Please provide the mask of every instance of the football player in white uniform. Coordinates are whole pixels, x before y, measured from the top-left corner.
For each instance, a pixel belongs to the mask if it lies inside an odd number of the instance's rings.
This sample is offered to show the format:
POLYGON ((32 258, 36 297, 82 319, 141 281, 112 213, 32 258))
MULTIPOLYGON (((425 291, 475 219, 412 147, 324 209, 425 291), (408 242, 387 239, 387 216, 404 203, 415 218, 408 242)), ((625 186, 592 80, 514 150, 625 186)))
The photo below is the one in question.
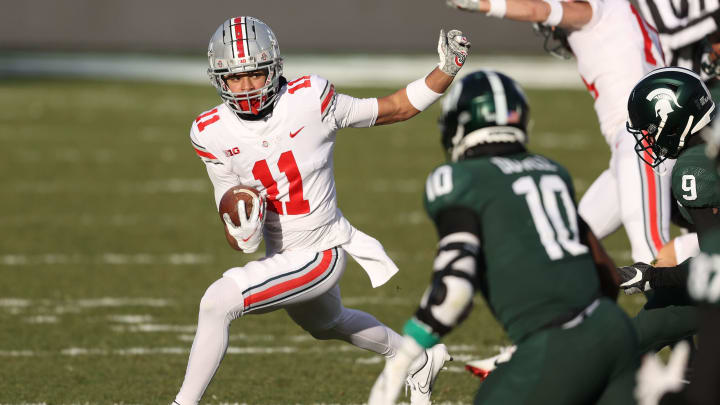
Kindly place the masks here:
MULTIPOLYGON (((440 32, 438 48, 441 63, 427 75, 386 97, 359 99, 337 93, 332 83, 314 74, 287 81, 282 75, 282 60, 276 37, 266 24, 254 17, 235 17, 225 21, 212 36, 208 51, 210 79, 224 102, 199 115, 193 123, 190 135, 193 148, 204 162, 213 186, 217 205, 227 189, 240 184, 255 187, 262 194, 252 202, 255 208, 237 227, 226 218, 226 234, 244 252, 255 252, 264 236, 267 257, 229 270, 208 288, 200 303, 198 326, 193 343, 183 384, 174 401, 178 405, 197 405, 216 371, 227 348, 229 322, 243 315, 267 312, 283 308, 295 322, 317 339, 340 339, 391 359, 402 341, 399 335, 367 313, 346 308, 342 305, 338 283, 345 267, 346 255, 352 256, 367 272, 374 287, 382 285, 398 270, 378 241, 353 227, 337 207, 333 170, 333 151, 337 130, 346 127, 366 127, 403 121, 419 113, 440 97, 464 63, 471 43, 458 31, 440 32)), ((444 346, 436 345, 417 360, 407 381, 411 388, 411 404, 429 404, 430 392, 424 389, 435 377, 449 356, 444 346)), ((246 212, 241 202, 239 212, 246 212)))

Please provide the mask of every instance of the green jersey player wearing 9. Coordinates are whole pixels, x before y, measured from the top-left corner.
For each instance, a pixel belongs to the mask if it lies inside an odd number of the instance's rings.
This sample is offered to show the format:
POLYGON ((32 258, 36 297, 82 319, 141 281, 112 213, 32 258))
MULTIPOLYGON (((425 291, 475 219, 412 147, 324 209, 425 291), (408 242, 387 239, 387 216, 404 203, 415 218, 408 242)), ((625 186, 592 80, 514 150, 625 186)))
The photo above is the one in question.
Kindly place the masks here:
MULTIPOLYGON (((705 251, 709 248, 707 235, 713 229, 720 229, 720 216, 717 211, 720 206, 720 190, 714 165, 706 158, 703 138, 697 135, 709 124, 715 113, 715 106, 707 87, 696 73, 684 68, 670 67, 653 70, 636 84, 628 100, 628 131, 636 137, 636 152, 645 163, 657 170, 662 168, 667 159, 675 160, 671 173, 672 193, 685 219, 695 226, 701 249, 705 251)), ((676 267, 657 269, 643 262, 617 269, 626 293, 631 293, 656 289, 644 309, 633 318, 643 350, 658 349, 663 343, 672 343, 667 338, 674 334, 677 339, 690 336, 697 331, 698 313, 687 293, 686 287, 689 261, 676 267)))
POLYGON ((388 362, 372 389, 369 405, 394 403, 407 366, 426 347, 431 347, 465 319, 470 310, 474 291, 479 290, 517 348, 510 360, 498 366, 478 391, 475 402, 486 404, 567 404, 590 403, 613 404, 632 403, 632 392, 637 365, 635 333, 628 317, 615 303, 617 289, 613 263, 586 224, 578 217, 572 180, 566 169, 554 161, 526 150, 529 108, 522 90, 512 79, 495 71, 479 71, 470 74, 452 88, 444 100, 441 120, 442 140, 450 161, 431 172, 426 184, 425 207, 438 232, 439 241, 431 281, 414 316, 405 326, 404 344, 396 357, 388 362))
POLYGON ((666 159, 677 159, 672 171, 672 191, 685 218, 696 226, 701 251, 700 255, 675 267, 658 268, 642 263, 618 269, 622 282, 621 287, 630 292, 653 289, 659 294, 674 290, 689 294, 694 303, 699 304, 699 354, 691 365, 693 372, 689 386, 682 383, 688 350, 674 350, 666 368, 654 357, 647 358, 638 375, 638 386, 636 394, 641 403, 669 403, 716 404, 720 402, 720 386, 716 383, 720 377, 720 347, 716 343, 720 338, 720 247, 720 178, 718 174, 718 150, 720 146, 720 124, 713 129, 708 125, 715 112, 715 106, 705 85, 699 76, 688 70, 677 68, 664 68, 652 72, 637 84, 631 95, 628 106, 630 120, 628 124, 638 141, 637 151, 649 165, 656 166, 666 159))

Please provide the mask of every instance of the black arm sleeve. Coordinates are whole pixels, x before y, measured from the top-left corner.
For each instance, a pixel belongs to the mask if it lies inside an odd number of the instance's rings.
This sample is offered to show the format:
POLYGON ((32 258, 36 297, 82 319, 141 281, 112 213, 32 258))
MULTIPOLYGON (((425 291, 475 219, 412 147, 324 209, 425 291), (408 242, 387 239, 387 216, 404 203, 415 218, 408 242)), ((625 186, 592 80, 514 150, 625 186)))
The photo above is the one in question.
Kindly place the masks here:
POLYGON ((468 208, 460 206, 455 207, 449 207, 442 211, 436 216, 435 221, 439 240, 450 234, 460 232, 468 232, 477 236, 481 244, 477 254, 477 261, 475 287, 480 290, 485 297, 489 297, 485 275, 486 266, 481 233, 481 223, 475 212, 468 208))
POLYGON ((472 210, 468 208, 457 206, 459 207, 449 207, 438 213, 435 219, 435 222, 439 239, 452 233, 463 232, 469 232, 479 237, 480 221, 472 210))
POLYGON ((650 285, 653 289, 660 288, 686 288, 689 274, 689 270, 690 258, 684 262, 674 267, 663 267, 655 268, 649 280, 650 285))
POLYGON ((708 250, 704 249, 703 240, 708 231, 715 229, 720 229, 720 209, 713 207, 703 207, 701 208, 688 208, 687 210, 692 220, 695 225, 701 250, 708 250))

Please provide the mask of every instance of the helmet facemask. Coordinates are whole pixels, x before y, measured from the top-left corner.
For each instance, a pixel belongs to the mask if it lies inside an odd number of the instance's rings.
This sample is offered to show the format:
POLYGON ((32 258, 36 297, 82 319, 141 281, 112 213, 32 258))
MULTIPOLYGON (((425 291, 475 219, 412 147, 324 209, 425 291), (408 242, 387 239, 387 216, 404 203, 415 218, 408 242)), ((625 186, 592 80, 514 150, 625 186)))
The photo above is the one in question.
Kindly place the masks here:
POLYGON ((243 116, 255 116, 262 115, 265 109, 272 107, 272 103, 276 98, 279 88, 279 76, 274 70, 264 69, 267 73, 267 77, 264 86, 258 89, 245 92, 231 92, 225 78, 237 72, 230 73, 225 75, 219 74, 213 78, 213 84, 218 90, 219 95, 232 110, 236 113, 243 116))
POLYGON ((243 119, 256 119, 266 115, 272 110, 282 84, 282 70, 283 62, 275 35, 265 23, 253 17, 236 17, 227 20, 217 29, 210 42, 208 50, 209 67, 207 71, 211 82, 226 105, 243 119), (258 70, 267 70, 267 77, 265 85, 259 89, 243 92, 231 92, 224 78, 237 73, 252 72, 258 70))
POLYGON ((566 60, 571 59, 574 55, 568 43, 568 33, 565 29, 556 26, 554 27, 547 26, 539 23, 534 23, 533 27, 535 34, 544 38, 543 47, 546 52, 559 59, 566 60))
POLYGON ((655 124, 650 124, 644 129, 636 129, 632 127, 629 121, 626 124, 627 131, 635 137, 636 143, 634 150, 643 161, 659 173, 665 173, 666 169, 660 166, 667 158, 676 159, 678 153, 669 153, 668 148, 657 144, 655 141, 655 135, 658 129, 655 124))

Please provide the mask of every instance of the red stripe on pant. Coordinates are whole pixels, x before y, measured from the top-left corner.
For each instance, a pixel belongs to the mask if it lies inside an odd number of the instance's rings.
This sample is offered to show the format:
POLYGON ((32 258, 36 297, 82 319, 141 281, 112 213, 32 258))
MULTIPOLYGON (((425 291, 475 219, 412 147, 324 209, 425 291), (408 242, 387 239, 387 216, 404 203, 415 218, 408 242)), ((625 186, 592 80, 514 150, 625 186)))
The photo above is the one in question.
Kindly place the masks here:
POLYGON ((244 299, 244 307, 247 308, 253 304, 266 300, 275 296, 296 288, 308 283, 323 274, 328 268, 333 258, 332 249, 330 249, 323 252, 323 256, 321 262, 314 268, 307 273, 295 279, 289 280, 257 293, 250 295, 244 299))
POLYGON ((647 62, 655 66, 657 63, 652 53, 653 44, 645 26, 645 22, 637 11, 631 3, 630 6, 631 10, 636 18, 643 36, 645 57, 647 62))
MULTIPOLYGON (((657 193, 656 178, 653 169, 648 165, 643 163, 645 174, 647 181, 648 193, 647 198, 649 218, 645 228, 649 227, 651 239, 656 251, 659 251, 663 244, 663 242, 660 236, 660 232, 658 222, 658 205, 660 197, 657 193)), ((651 160, 649 153, 645 152, 647 158, 651 160)))

